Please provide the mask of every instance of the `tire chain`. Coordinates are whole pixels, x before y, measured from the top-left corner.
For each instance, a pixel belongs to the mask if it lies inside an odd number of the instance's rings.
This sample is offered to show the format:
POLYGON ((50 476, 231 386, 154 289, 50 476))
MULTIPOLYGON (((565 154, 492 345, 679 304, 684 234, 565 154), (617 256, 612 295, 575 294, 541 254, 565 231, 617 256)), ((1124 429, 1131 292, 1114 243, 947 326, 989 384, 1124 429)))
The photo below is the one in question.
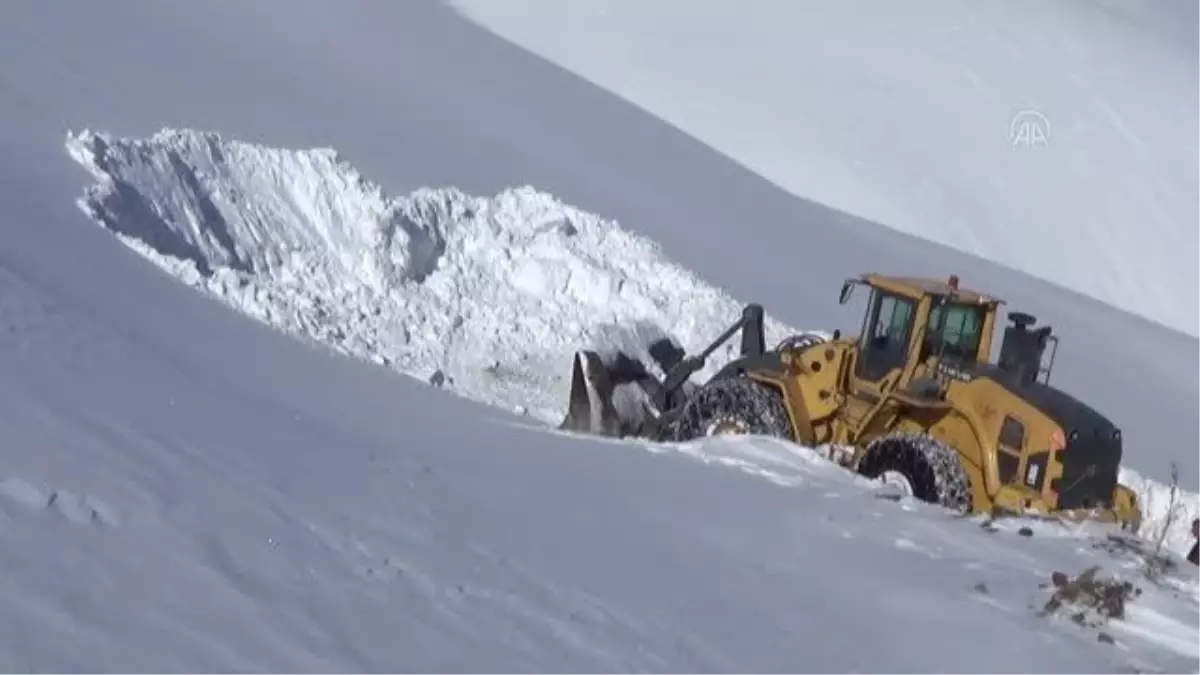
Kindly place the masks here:
POLYGON ((707 384, 694 394, 686 404, 679 418, 671 427, 669 434, 672 441, 685 441, 704 436, 707 424, 723 417, 744 420, 751 433, 792 440, 790 421, 781 396, 764 386, 746 378, 739 377, 719 380, 707 384))
POLYGON ((869 444, 860 469, 861 473, 873 478, 889 468, 898 468, 914 481, 914 490, 919 498, 958 512, 969 512, 971 508, 971 493, 967 476, 957 453, 927 434, 908 432, 898 432, 876 439, 869 444), (922 465, 929 471, 921 471, 922 465))

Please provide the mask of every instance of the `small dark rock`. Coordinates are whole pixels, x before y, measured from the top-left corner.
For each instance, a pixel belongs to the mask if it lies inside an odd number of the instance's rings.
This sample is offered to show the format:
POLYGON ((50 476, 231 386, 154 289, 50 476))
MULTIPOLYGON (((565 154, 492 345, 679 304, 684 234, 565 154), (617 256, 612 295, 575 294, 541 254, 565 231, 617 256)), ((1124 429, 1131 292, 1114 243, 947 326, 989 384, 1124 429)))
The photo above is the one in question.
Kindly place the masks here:
POLYGON ((1115 640, 1108 634, 1104 632, 1099 632, 1097 636, 1097 640, 1103 643, 1112 645, 1115 644, 1115 640))
POLYGON ((442 387, 445 383, 446 376, 443 371, 439 369, 432 374, 429 379, 430 384, 436 387, 442 387))
POLYGON ((988 588, 984 582, 979 582, 973 586, 974 590, 980 593, 985 594, 989 593, 988 588))
POLYGON ((1026 526, 1027 527, 1022 527, 1018 530, 1018 534, 1022 536, 1029 537, 1033 537, 1033 530, 1026 526))
POLYGON ((1069 579, 1067 575, 1059 571, 1053 571, 1051 577, 1051 583, 1057 588, 1061 588, 1067 584, 1069 579))

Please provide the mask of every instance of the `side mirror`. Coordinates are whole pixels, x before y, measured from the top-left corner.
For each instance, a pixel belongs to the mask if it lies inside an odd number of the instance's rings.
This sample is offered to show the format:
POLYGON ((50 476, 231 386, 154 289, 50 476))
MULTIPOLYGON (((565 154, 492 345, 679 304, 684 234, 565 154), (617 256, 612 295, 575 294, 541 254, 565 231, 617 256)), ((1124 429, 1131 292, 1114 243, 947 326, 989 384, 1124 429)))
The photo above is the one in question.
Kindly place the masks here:
POLYGON ((854 280, 845 280, 841 289, 839 297, 839 304, 845 305, 852 295, 854 288, 857 284, 854 280))

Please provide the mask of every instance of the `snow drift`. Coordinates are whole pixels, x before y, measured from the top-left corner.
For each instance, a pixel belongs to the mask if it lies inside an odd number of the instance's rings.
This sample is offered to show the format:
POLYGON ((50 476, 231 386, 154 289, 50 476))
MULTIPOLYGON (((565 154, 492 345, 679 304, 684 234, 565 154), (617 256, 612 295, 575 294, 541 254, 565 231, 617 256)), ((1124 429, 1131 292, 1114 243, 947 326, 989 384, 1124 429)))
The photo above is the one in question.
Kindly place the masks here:
MULTIPOLYGON (((703 346, 738 316, 742 304, 674 263, 652 241, 622 229, 617 223, 572 207, 530 187, 507 190, 491 198, 474 197, 452 188, 422 189, 402 198, 389 197, 330 149, 293 150, 264 147, 194 130, 164 130, 147 139, 125 139, 91 131, 67 134, 66 150, 97 179, 79 200, 79 206, 120 240, 177 278, 270 325, 358 358, 374 361, 478 401, 556 425, 565 411, 571 355, 577 348, 620 349, 648 359, 644 349, 651 340, 666 334, 690 350, 703 346)), ((1171 506, 1168 488, 1125 468, 1123 478, 1139 491, 1148 512, 1142 533, 1153 538, 1170 524, 1165 543, 1174 550, 1187 550, 1190 518, 1197 513, 1197 494, 1180 492, 1171 506)), ((771 466, 736 454, 714 460, 760 475, 771 475, 771 466)), ((802 331, 767 318, 769 342, 802 331)), ((711 360, 703 374, 711 373, 731 356, 734 344, 711 360)))
MULTIPOLYGON (((345 353, 379 362, 475 399, 557 423, 565 412, 571 356, 577 348, 620 349, 642 357, 650 341, 668 334, 687 348, 703 346, 740 315, 740 304, 665 258, 653 242, 621 229, 616 223, 579 211, 529 187, 509 190, 489 199, 470 196, 451 188, 422 190, 393 200, 328 149, 289 151, 224 140, 218 134, 166 130, 147 140, 119 140, 87 131, 69 137, 68 151, 99 180, 80 201, 81 208, 136 250, 187 283, 204 289, 240 310, 291 333, 314 339, 345 353)), ((768 319, 768 336, 780 338, 789 329, 768 319)))

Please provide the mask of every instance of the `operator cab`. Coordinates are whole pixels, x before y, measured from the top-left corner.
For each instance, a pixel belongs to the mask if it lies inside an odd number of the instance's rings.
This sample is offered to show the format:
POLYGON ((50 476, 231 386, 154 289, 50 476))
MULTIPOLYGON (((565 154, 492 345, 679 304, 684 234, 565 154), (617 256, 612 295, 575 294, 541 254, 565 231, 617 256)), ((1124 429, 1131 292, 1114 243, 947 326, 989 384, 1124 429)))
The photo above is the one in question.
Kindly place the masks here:
POLYGON ((935 279, 894 277, 867 274, 855 279, 848 279, 842 289, 841 302, 846 303, 855 285, 867 285, 871 291, 859 340, 859 354, 853 373, 862 382, 880 382, 891 373, 933 358, 962 361, 968 363, 987 360, 991 347, 991 336, 996 309, 1002 300, 960 287, 954 275, 944 281, 935 279))

